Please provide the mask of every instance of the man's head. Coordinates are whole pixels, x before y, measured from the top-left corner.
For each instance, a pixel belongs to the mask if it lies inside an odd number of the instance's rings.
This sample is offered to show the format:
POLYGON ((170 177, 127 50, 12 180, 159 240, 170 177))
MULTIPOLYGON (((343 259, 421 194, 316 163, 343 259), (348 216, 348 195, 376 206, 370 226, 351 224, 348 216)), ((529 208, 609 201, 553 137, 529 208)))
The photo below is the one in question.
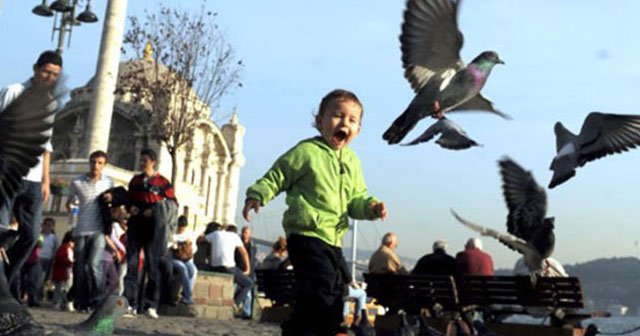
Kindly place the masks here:
POLYGON ((188 221, 186 216, 182 215, 178 217, 177 224, 177 229, 179 232, 183 232, 185 230, 188 225, 188 221))
POLYGON ((146 148, 141 151, 140 156, 139 167, 141 171, 154 171, 157 160, 157 154, 152 149, 146 148))
POLYGON ((321 101, 318 114, 315 117, 315 126, 319 131, 323 139, 334 149, 338 150, 343 148, 350 144, 360 132, 363 113, 363 108, 361 103, 355 94, 349 91, 340 89, 336 89, 327 94, 321 101))
POLYGON ((41 53, 33 67, 34 74, 33 77, 33 81, 35 85, 42 85, 48 87, 54 87, 62 69, 62 57, 54 51, 46 51, 41 53))
POLYGON ((248 226, 244 226, 241 231, 241 238, 242 242, 246 244, 247 243, 250 241, 252 232, 250 227, 248 226))
POLYGON ((390 232, 384 235, 381 244, 385 246, 392 250, 396 248, 398 244, 397 234, 390 232))
POLYGON ((447 242, 444 240, 436 240, 433 244, 433 252, 439 251, 446 252, 446 250, 448 246, 447 242))
POLYGON ((225 226, 225 230, 229 232, 237 233, 238 229, 237 231, 237 226, 233 224, 228 224, 226 225, 225 226))
POLYGON ((478 238, 470 238, 467 242, 465 246, 466 249, 477 249, 481 250, 483 249, 483 245, 481 240, 478 238))
POLYGON ((90 175, 94 177, 100 177, 105 166, 108 158, 107 154, 103 150, 98 150, 91 153, 89 159, 90 171, 90 175))

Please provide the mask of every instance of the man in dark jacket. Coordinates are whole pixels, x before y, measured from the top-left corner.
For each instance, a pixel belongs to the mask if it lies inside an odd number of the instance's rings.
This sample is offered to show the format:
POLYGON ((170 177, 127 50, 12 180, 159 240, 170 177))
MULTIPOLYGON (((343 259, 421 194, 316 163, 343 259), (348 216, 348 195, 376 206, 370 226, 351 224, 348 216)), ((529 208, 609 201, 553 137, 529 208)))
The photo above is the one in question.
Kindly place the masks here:
POLYGON ((456 263, 455 258, 446 253, 447 243, 445 240, 438 240, 433 243, 433 253, 424 256, 420 258, 412 272, 412 274, 437 275, 456 275, 456 263))

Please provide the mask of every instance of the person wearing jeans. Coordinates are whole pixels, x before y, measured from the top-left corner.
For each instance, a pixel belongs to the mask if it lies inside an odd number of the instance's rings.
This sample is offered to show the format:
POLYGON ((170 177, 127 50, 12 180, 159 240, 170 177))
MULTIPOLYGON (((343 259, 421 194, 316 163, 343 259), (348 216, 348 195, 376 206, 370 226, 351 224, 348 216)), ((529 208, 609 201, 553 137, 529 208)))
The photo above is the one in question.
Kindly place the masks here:
MULTIPOLYGON (((206 235, 199 238, 200 242, 206 240, 211 245, 210 271, 233 274, 236 289, 234 293, 234 304, 238 307, 242 304, 248 293, 253 287, 254 282, 249 276, 250 272, 249 259, 248 254, 239 236, 235 233, 223 230, 223 226, 218 223, 214 223, 216 230, 206 235), (235 260, 235 251, 237 250, 243 259, 243 263, 246 267, 243 271, 236 267, 235 260)), ((240 317, 245 318, 251 318, 243 313, 240 317)))
POLYGON ((197 246, 192 236, 186 230, 188 224, 186 216, 180 216, 178 219, 177 231, 173 236, 170 246, 173 254, 172 262, 174 267, 178 272, 180 276, 182 284, 182 295, 181 302, 185 304, 192 304, 194 303, 192 295, 197 273, 197 269, 193 261, 193 256, 197 250, 197 246))
POLYGON ((104 275, 102 263, 105 246, 105 236, 98 201, 99 196, 114 186, 112 179, 102 173, 107 161, 107 154, 99 150, 92 153, 89 158, 90 171, 76 178, 71 182, 69 190, 69 200, 66 207, 71 211, 71 202, 76 199, 79 201, 77 225, 73 229, 74 251, 75 261, 73 269, 74 285, 74 302, 77 310, 92 310, 96 308, 101 298, 104 275))

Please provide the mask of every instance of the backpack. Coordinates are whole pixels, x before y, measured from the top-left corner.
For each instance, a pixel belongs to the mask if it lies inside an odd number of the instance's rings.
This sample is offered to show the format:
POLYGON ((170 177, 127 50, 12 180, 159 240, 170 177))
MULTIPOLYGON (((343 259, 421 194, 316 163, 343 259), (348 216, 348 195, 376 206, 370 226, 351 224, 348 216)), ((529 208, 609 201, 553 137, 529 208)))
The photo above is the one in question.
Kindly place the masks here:
POLYGON ((192 259, 194 255, 192 243, 189 239, 185 241, 177 243, 177 248, 173 249, 173 254, 174 258, 182 261, 186 261, 192 259))

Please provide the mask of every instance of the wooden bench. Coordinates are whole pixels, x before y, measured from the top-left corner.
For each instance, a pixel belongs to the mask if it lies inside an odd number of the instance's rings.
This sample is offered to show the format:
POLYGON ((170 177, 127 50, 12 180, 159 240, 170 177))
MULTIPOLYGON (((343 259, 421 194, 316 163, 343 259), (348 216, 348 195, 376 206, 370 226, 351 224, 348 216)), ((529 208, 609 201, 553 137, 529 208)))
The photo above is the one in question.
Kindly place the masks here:
POLYGON ((264 293, 266 298, 270 300, 273 306, 277 306, 292 305, 295 301, 295 281, 294 272, 290 270, 262 270, 258 269, 256 271, 258 291, 264 293))
POLYGON ((364 278, 367 285, 367 295, 376 299, 379 304, 389 308, 390 312, 395 313, 402 309, 406 312, 414 314, 419 313, 421 309, 428 309, 434 314, 440 311, 446 311, 457 310, 459 306, 459 302, 458 293, 452 276, 416 275, 377 274, 365 273, 364 278))
POLYGON ((577 310, 584 308, 583 294, 579 279, 575 277, 539 277, 534 283, 529 276, 464 276, 458 280, 461 306, 466 309, 473 308, 483 311, 485 320, 499 322, 507 316, 515 314, 550 316, 552 325, 560 326, 566 324, 573 324, 591 316, 577 313, 577 310))

